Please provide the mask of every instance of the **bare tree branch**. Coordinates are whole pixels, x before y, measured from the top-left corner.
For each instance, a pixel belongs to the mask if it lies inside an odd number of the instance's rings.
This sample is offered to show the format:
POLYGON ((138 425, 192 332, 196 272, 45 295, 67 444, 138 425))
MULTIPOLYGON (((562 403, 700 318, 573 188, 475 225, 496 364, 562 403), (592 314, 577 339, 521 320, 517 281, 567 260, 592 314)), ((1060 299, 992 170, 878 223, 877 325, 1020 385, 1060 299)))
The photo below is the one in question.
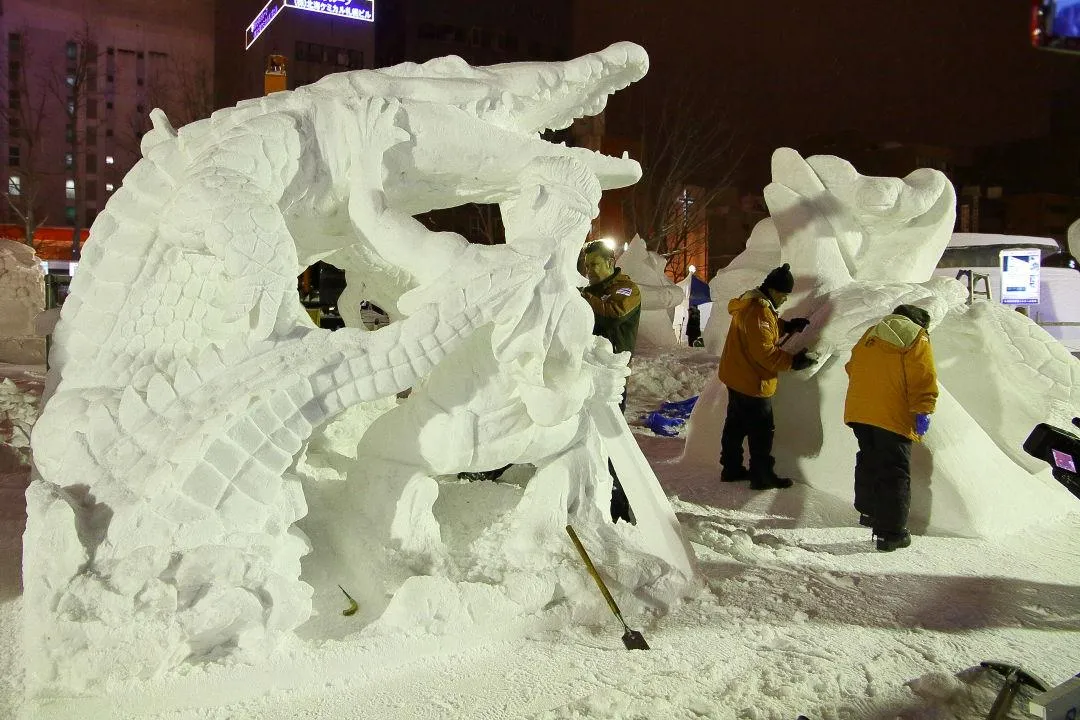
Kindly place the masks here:
POLYGON ((5 101, 4 110, 10 144, 17 156, 9 157, 9 184, 3 190, 4 199, 23 227, 25 243, 33 247, 36 229, 46 222, 47 218, 40 209, 39 198, 43 189, 50 181, 54 181, 57 173, 46 171, 41 157, 44 141, 43 128, 58 109, 52 101, 52 96, 48 89, 47 80, 50 74, 47 69, 44 77, 29 77, 30 68, 39 67, 34 60, 34 49, 26 40, 30 32, 24 28, 13 35, 22 38, 20 45, 12 50, 8 65, 8 73, 0 75, 0 95, 5 101))
POLYGON ((490 204, 471 204, 470 208, 476 212, 479 219, 479 232, 477 237, 469 237, 470 242, 492 245, 505 243, 504 230, 498 205, 490 204))
POLYGON ((83 150, 85 139, 83 125, 87 100, 97 95, 97 72, 99 53, 96 38, 88 18, 78 33, 68 41, 65 67, 56 70, 49 79, 47 86, 66 113, 69 123, 68 141, 71 159, 69 168, 74 184, 73 193, 74 211, 71 251, 72 260, 79 261, 85 208, 85 166, 80 173, 80 165, 86 165, 83 150))
POLYGON ((692 249, 687 244, 704 237, 709 214, 725 190, 743 154, 734 152, 734 132, 724 121, 724 114, 719 98, 705 96, 689 80, 671 84, 642 115, 641 162, 644 177, 626 194, 624 213, 633 231, 644 239, 648 248, 668 258, 668 267, 678 276, 684 271, 692 249))

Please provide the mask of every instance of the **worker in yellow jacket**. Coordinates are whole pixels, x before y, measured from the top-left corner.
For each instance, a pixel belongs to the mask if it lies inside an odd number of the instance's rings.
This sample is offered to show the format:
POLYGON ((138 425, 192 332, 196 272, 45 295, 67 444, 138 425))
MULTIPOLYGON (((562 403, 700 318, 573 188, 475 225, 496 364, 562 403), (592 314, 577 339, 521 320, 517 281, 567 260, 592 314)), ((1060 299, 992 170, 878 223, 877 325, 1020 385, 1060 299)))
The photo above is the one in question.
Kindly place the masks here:
POLYGON ((930 316, 924 309, 911 305, 899 305, 893 312, 865 332, 854 348, 846 366, 849 382, 845 405, 844 422, 852 428, 858 442, 855 471, 855 508, 860 514, 860 524, 872 527, 878 551, 889 551, 910 546, 911 541, 907 521, 910 502, 910 458, 912 441, 919 441, 929 428, 929 415, 935 411, 938 389, 935 365, 928 333, 930 316))
POLYGON ((813 364, 805 349, 793 355, 779 348, 780 335, 803 331, 809 324, 807 318, 779 319, 778 310, 793 289, 794 279, 787 263, 768 273, 761 286, 731 300, 727 306, 732 318, 719 363, 718 378, 728 388, 728 406, 721 442, 721 481, 729 482, 749 479, 752 489, 786 488, 792 486, 792 480, 775 475, 772 448, 775 429, 771 399, 777 389, 777 375, 782 371, 803 369, 813 364), (749 470, 743 467, 743 440, 749 441, 749 470))

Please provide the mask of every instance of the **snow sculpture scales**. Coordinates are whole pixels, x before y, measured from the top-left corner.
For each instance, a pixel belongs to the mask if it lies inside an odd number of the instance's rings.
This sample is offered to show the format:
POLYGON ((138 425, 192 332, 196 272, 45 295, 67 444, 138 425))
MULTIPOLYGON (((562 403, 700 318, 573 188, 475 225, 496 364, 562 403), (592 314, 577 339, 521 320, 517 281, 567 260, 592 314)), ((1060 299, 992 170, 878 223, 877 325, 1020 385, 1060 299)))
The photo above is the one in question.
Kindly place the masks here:
MULTIPOLYGON (((311 548, 294 523, 308 511, 300 481, 286 471, 312 430, 348 407, 414 387, 466 342, 486 343, 500 370, 514 375, 530 422, 554 426, 618 395, 626 363, 592 338, 587 306, 577 298, 572 267, 602 189, 630 184, 641 174, 636 162, 543 142, 536 133, 602 110, 608 95, 645 75, 648 60, 641 47, 624 43, 573 61, 472 68, 457 58, 333 75, 305 88, 243 103, 176 131, 158 110, 141 159, 96 221, 56 332, 48 401, 32 438, 39 475, 29 489, 24 569, 28 688, 91 686, 106 678, 155 675, 182 662, 226 656, 255 658, 311 614, 311 588, 300 579, 300 558, 311 548), (388 310, 396 322, 373 333, 351 327, 332 333, 314 329, 295 297, 297 272, 323 258, 346 270, 349 286, 340 303, 368 299, 388 310), (500 202, 507 231, 507 247, 478 247, 451 233, 429 233, 412 215, 468 202, 500 202)), ((415 477, 395 491, 423 496, 415 477)))

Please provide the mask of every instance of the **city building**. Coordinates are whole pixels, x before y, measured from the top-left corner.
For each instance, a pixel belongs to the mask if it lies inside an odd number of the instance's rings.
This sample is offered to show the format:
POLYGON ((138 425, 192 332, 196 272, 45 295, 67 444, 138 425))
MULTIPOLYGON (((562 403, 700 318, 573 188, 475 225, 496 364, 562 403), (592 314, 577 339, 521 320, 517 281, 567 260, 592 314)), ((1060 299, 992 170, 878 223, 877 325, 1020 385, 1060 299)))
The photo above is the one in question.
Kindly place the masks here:
POLYGON ((383 7, 394 3, 374 0, 220 0, 216 4, 214 39, 216 63, 214 82, 216 108, 229 107, 242 100, 262 96, 269 89, 293 89, 314 82, 327 74, 374 67, 375 25, 382 22, 383 7), (266 74, 272 56, 278 56, 284 63, 285 87, 266 87, 266 74))
POLYGON ((213 0, 189 0, 182 4, 157 0, 95 0, 53 0, 46 4, 33 0, 3 0, 0 4, 0 35, 4 112, 0 127, 0 138, 7 155, 2 183, 6 202, 0 208, 0 222, 21 237, 43 225, 72 227, 72 236, 89 226, 139 157, 140 138, 150 128, 148 114, 153 107, 162 107, 177 126, 210 112, 210 88, 213 57, 213 0))

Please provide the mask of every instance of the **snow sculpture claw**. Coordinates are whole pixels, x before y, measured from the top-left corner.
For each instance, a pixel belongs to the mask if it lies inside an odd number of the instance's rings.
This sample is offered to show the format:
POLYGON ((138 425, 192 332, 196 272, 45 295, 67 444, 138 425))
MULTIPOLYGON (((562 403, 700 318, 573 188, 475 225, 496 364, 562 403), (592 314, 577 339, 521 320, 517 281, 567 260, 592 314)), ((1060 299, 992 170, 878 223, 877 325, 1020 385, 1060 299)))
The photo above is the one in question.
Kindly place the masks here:
MULTIPOLYGON (((370 472, 349 476, 349 496, 362 496, 380 534, 367 538, 370 558, 405 552, 439 562, 439 529, 430 511, 439 488, 430 474, 497 461, 548 462, 549 474, 586 467, 582 448, 595 445, 583 406, 617 398, 626 374, 625 359, 598 351, 574 263, 603 189, 628 185, 641 175, 636 162, 544 142, 538 134, 603 109, 607 96, 643 76, 649 61, 640 46, 623 43, 566 63, 524 63, 473 69, 455 58, 333 75, 305 88, 245 102, 176 131, 157 109, 139 161, 95 222, 56 331, 45 409, 32 434, 37 476, 27 493, 28 521, 24 545, 26 649, 29 691, 97 689, 106 679, 156 676, 182 663, 226 657, 255 660, 311 615, 312 587, 300 578, 300 556, 333 546, 334 537, 308 537, 298 526, 312 499, 293 465, 311 435, 342 411, 413 389, 410 399, 378 419, 360 445, 370 472), (319 259, 345 269, 349 287, 340 302, 367 299, 388 310, 395 322, 373 333, 352 326, 333 333, 313 328, 296 295, 296 274, 319 259), (478 248, 454 233, 430 233, 413 215, 467 203, 500 203, 507 228, 507 246, 478 248), (445 457, 426 444, 432 433, 464 431, 473 433, 462 457, 445 457)), ((580 495, 597 492, 592 470, 576 476, 580 495)), ((568 491, 551 511, 564 517, 576 506, 568 491)), ((364 611, 385 607, 386 595, 358 600, 364 611)), ((656 558, 644 565, 658 583, 667 564, 656 558)))

